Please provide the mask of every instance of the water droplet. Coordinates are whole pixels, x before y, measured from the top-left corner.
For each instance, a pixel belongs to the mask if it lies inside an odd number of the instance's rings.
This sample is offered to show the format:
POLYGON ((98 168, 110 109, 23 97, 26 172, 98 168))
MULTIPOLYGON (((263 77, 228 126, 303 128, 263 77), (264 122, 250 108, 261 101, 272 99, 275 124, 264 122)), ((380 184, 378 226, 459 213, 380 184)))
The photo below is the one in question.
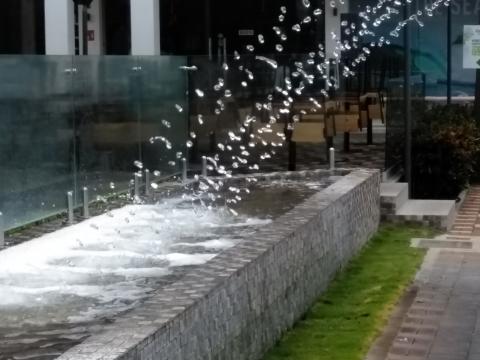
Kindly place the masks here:
POLYGON ((162 125, 166 127, 167 128, 171 128, 171 123, 166 120, 161 120, 162 125))
POLYGON ((190 140, 189 139, 186 143, 186 145, 188 148, 192 148, 194 145, 192 141, 190 140))
POLYGON ((143 169, 143 164, 142 162, 137 160, 138 161, 134 161, 134 166, 138 168, 139 169, 143 169))
POLYGON ((178 104, 176 104, 175 107, 179 113, 182 113, 183 111, 183 107, 178 104))
POLYGON ((279 44, 276 45, 276 49, 278 52, 282 52, 284 48, 283 45, 279 44))
POLYGON ((259 34, 258 37, 258 41, 260 44, 264 44, 265 43, 265 39, 263 35, 261 34, 259 34))
POLYGON ((203 96, 204 98, 205 93, 204 95, 204 91, 200 90, 201 89, 196 89, 195 91, 198 97, 202 98, 203 96))
POLYGON ((256 48, 252 45, 247 45, 246 48, 248 51, 253 52, 255 49, 256 48))

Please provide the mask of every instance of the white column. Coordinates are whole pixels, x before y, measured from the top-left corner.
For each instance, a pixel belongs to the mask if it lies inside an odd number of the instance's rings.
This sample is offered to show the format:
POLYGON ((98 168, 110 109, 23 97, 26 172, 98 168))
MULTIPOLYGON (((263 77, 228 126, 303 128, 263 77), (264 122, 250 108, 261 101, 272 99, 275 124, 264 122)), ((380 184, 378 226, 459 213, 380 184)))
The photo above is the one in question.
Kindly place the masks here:
POLYGON ((88 55, 100 55, 104 54, 104 44, 103 9, 102 5, 103 0, 93 0, 93 1, 89 9, 90 19, 88 23, 88 36, 90 37, 88 40, 88 55))
POLYGON ((332 31, 337 35, 337 39, 340 40, 341 38, 341 14, 349 12, 349 0, 344 0, 342 5, 340 1, 336 1, 336 17, 334 13, 334 8, 331 7, 328 0, 325 3, 325 40, 326 56, 329 58, 334 58, 333 53, 335 49, 336 45, 336 40, 332 39, 332 31))
POLYGON ((160 55, 160 17, 159 0, 130 0, 131 14, 131 51, 132 55, 160 55))
POLYGON ((74 5, 72 0, 45 0, 45 47, 47 55, 75 55, 74 30, 74 5))

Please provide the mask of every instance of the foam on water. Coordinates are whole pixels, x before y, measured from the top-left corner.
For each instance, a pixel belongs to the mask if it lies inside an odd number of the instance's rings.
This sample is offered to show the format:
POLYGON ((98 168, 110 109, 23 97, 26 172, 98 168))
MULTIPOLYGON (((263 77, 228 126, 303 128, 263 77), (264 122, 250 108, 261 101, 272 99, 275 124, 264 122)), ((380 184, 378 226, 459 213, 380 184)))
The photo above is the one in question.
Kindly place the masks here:
POLYGON ((180 199, 175 199, 160 205, 131 205, 85 221, 0 252, 0 322, 22 314, 20 321, 16 325, 47 322, 47 316, 39 316, 39 309, 46 310, 61 304, 62 310, 49 320, 54 322, 87 321, 94 317, 109 314, 127 309, 154 289, 147 278, 159 278, 171 274, 173 268, 203 264, 213 258, 218 252, 235 245, 238 240, 227 234, 218 234, 219 229, 232 226, 239 227, 260 225, 271 221, 244 217, 234 218, 224 209, 182 208, 180 199))

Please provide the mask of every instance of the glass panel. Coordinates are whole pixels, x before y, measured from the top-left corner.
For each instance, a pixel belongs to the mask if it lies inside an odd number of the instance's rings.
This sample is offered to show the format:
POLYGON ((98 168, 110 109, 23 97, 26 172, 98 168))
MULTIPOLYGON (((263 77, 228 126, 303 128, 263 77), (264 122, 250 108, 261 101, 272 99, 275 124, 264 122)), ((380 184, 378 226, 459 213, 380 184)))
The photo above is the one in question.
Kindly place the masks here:
MULTIPOLYGON (((386 124, 385 168, 392 173, 401 173, 404 171, 405 159, 405 138, 406 134, 405 111, 404 84, 405 80, 403 76, 396 78, 392 78, 387 81, 387 88, 386 95, 387 101, 386 124)), ((427 80, 425 74, 412 74, 410 86, 412 102, 412 123, 414 127, 421 121, 425 110, 425 96, 427 80)))
POLYGON ((139 99, 138 114, 140 121, 140 130, 139 137, 141 150, 139 159, 143 162, 145 168, 151 171, 159 171, 164 175, 172 174, 178 170, 178 163, 174 166, 167 164, 172 161, 176 161, 177 153, 181 153, 177 157, 188 157, 186 145, 188 130, 188 116, 189 112, 187 98, 187 72, 180 68, 186 65, 186 59, 182 57, 168 56, 160 57, 137 57, 138 75, 141 85, 137 89, 136 97, 139 99), (170 142, 171 146, 160 138, 164 138, 170 142), (156 137, 158 139, 152 143, 151 139, 156 137))
POLYGON ((177 151, 186 155, 186 144, 188 129, 188 105, 186 97, 187 74, 179 68, 186 64, 186 59, 178 57, 151 57, 139 58, 128 56, 87 57, 1 56, 0 61, 0 110, 2 114, 0 122, 0 211, 4 213, 7 230, 66 210, 66 192, 74 191, 77 206, 83 202, 81 190, 86 186, 90 191, 90 199, 108 194, 127 190, 134 172, 138 170, 134 162, 144 160, 146 169, 161 170, 166 175, 179 171, 177 167, 169 166, 168 162, 175 159, 177 151), (150 143, 151 137, 166 137, 171 143, 171 149, 167 149, 164 142, 150 143))
POLYGON ((66 208, 66 192, 74 189, 73 176, 72 155, 75 147, 71 107, 72 57, 17 56, 0 56, 0 111, 2 115, 0 121, 0 209, 5 215, 6 227, 10 228, 54 214, 66 208))
MULTIPOLYGON (((77 71, 74 75, 74 108, 76 131, 76 157, 78 164, 78 190, 88 187, 91 195, 91 199, 98 195, 108 195, 109 193, 126 190, 135 170, 134 162, 139 159, 139 123, 138 110, 139 102, 137 97, 139 82, 135 58, 127 56, 87 56, 74 58, 74 66, 77 71)), ((82 196, 76 196, 79 203, 83 201, 82 196)))

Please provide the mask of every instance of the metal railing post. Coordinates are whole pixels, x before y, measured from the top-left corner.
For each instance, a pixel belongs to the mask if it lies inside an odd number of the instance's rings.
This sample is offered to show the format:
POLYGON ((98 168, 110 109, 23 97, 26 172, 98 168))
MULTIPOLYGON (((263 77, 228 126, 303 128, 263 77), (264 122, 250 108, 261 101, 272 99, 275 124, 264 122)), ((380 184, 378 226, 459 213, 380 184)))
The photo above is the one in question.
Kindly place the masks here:
POLYGON ((90 217, 89 208, 89 191, 87 187, 84 187, 83 190, 83 217, 86 219, 90 217))
POLYGON ((70 192, 67 192, 68 213, 68 222, 69 224, 73 224, 74 222, 74 208, 73 191, 68 191, 70 192))
POLYGON ((4 213, 0 212, 0 249, 5 247, 5 230, 4 228, 5 224, 3 214, 4 213))
POLYGON ((329 150, 330 169, 331 171, 335 170, 335 150, 332 146, 329 150))
POLYGON ((207 158, 206 156, 202 156, 202 176, 206 178, 208 175, 207 162, 207 158))
POLYGON ((150 172, 147 168, 145 171, 145 194, 146 196, 150 196, 151 194, 151 177, 150 172))
POLYGON ((188 172, 187 165, 187 160, 186 158, 182 158, 181 163, 182 161, 182 181, 185 182, 186 182, 188 178, 188 175, 187 170, 188 172))
POLYGON ((140 197, 140 177, 138 173, 136 171, 134 174, 134 198, 137 199, 140 197))

